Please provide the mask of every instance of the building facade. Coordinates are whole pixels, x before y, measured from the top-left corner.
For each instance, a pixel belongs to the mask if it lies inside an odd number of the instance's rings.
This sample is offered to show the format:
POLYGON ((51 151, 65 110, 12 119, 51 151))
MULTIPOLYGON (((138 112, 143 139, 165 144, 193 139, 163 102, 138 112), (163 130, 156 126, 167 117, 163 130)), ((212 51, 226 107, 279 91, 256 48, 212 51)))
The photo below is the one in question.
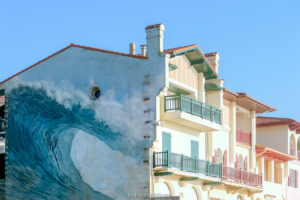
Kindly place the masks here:
MULTIPOLYGON (((270 146, 268 150, 277 156, 270 157, 264 143, 256 143, 262 139, 257 133, 257 115, 277 110, 243 93, 237 93, 224 88, 224 80, 219 77, 219 56, 218 52, 203 54, 196 44, 164 50, 163 46, 164 42, 164 26, 160 24, 146 26, 146 45, 141 45, 141 51, 136 53, 134 44, 130 44, 129 54, 72 44, 0 83, 0 116, 3 125, 1 130, 2 140, 2 151, 5 155, 5 163, 4 174, 0 189, 2 197, 8 199, 49 199, 54 200, 75 199, 136 199, 235 200, 266 199, 280 196, 289 199, 282 189, 276 194, 264 190, 269 188, 273 189, 277 186, 267 186, 266 181, 284 183, 288 174, 299 174, 295 172, 286 173, 287 165, 293 169, 298 166, 298 161, 291 161, 296 154, 296 140, 296 131, 286 130, 290 135, 294 135, 293 156, 289 155, 288 150, 270 146), (271 160, 269 165, 265 165, 265 160, 271 160), (277 177, 273 176, 276 170, 277 177)), ((296 189, 290 188, 291 193, 298 194, 296 189)), ((296 184, 292 177, 289 184, 296 184)))
POLYGON ((270 199, 283 199, 294 200, 299 199, 300 193, 298 175, 298 171, 300 170, 299 153, 300 147, 299 141, 300 123, 295 120, 287 118, 263 117, 257 117, 257 145, 257 159, 259 159, 260 164, 259 168, 264 175, 264 196, 266 196, 270 199))
MULTIPOLYGON (((214 77, 206 76, 202 71, 198 72, 198 83, 193 90, 182 78, 180 82, 173 78, 184 77, 185 72, 184 65, 193 68, 195 61, 189 59, 195 46, 189 46, 164 51, 171 55, 170 64, 175 67, 169 69, 169 86, 158 100, 159 109, 157 135, 152 149, 153 153, 153 161, 152 192, 153 196, 176 196, 182 199, 253 199, 255 194, 263 192, 262 181, 262 175, 256 171, 256 113, 273 112, 274 108, 266 105, 250 97, 244 93, 236 93, 224 88, 223 81, 214 77), (187 59, 186 63, 181 61, 187 59)), ((203 56, 211 60, 213 70, 218 68, 218 53, 211 53, 203 56)))

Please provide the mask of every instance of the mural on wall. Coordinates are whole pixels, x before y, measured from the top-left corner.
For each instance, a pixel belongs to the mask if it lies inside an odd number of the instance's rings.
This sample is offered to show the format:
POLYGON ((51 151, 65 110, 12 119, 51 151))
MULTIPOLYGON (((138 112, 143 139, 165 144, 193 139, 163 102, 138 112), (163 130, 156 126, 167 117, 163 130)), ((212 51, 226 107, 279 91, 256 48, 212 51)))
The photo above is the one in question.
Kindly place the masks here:
MULTIPOLYGON (((24 199, 47 199, 51 200, 78 199, 128 199, 128 194, 141 193, 149 183, 147 177, 150 167, 143 165, 143 150, 146 145, 142 133, 154 131, 153 124, 144 124, 149 117, 144 112, 144 103, 141 91, 135 91, 132 95, 124 94, 125 98, 121 101, 116 99, 115 89, 107 89, 101 94, 101 89, 94 94, 74 88, 70 83, 63 81, 56 84, 50 81, 26 81, 16 78, 6 85, 9 109, 7 134, 8 148, 8 158, 6 184, 6 196, 7 200, 24 199)), ((91 80, 91 89, 94 84, 91 80)))

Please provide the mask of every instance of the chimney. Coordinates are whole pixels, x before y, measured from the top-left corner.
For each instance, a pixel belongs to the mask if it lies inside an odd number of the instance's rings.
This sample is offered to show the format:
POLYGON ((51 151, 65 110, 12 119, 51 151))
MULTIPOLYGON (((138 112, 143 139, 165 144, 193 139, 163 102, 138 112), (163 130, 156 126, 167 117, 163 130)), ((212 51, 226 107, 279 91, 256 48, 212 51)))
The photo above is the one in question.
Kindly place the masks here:
POLYGON ((146 45, 140 45, 141 49, 141 54, 142 56, 146 56, 146 45))
POLYGON ((130 50, 129 54, 131 55, 135 55, 135 43, 130 43, 130 50))
POLYGON ((146 36, 147 42, 147 49, 148 47, 147 53, 148 57, 157 56, 161 53, 163 52, 163 40, 164 36, 163 35, 165 29, 163 24, 157 24, 155 25, 151 25, 146 27, 146 32, 147 38, 146 36))
POLYGON ((205 56, 209 62, 218 74, 219 64, 219 56, 218 52, 212 52, 214 53, 209 53, 205 54, 205 56))

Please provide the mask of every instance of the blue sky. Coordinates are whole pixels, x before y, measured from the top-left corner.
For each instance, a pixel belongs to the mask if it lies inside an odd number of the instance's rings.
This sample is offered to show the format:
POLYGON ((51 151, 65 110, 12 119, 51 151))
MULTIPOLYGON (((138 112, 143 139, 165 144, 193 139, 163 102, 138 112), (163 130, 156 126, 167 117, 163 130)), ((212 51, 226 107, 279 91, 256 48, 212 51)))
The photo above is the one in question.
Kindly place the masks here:
POLYGON ((218 51, 220 55, 220 78, 225 79, 225 87, 237 92, 245 92, 257 99, 278 109, 278 111, 267 115, 273 116, 288 117, 300 120, 300 94, 299 90, 300 60, 300 1, 294 0, 279 1, 273 0, 229 1, 177 1, 160 0, 145 1, 139 0, 118 1, 114 0, 108 1, 92 0, 78 1, 60 1, 56 0, 48 1, 10 1, 0 1, 0 22, 1 26, 0 39, 0 81, 8 77, 72 43, 128 53, 129 42, 134 42, 138 45, 145 44, 145 26, 162 22, 166 26, 164 49, 197 43, 203 52, 209 52, 218 51))

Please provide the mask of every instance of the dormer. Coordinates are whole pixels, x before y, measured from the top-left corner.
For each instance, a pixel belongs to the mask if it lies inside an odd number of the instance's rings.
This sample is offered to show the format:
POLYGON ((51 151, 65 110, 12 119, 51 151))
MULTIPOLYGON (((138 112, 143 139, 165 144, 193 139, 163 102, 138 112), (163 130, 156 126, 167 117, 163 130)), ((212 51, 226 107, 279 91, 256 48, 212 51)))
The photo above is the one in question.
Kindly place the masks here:
MULTIPOLYGON (((215 100, 211 102, 206 100, 207 96, 210 99, 216 99, 216 96, 210 97, 211 91, 217 91, 221 92, 223 85, 223 81, 218 80, 218 73, 216 69, 218 68, 218 59, 214 59, 210 54, 209 59, 215 64, 211 64, 206 56, 204 55, 196 44, 192 45, 176 48, 165 50, 164 52, 170 55, 169 66, 169 91, 178 94, 178 93, 186 95, 196 99, 204 103, 207 103, 218 108, 221 108, 220 100, 219 103, 214 103, 215 100), (209 91, 210 93, 205 92, 209 91)), ((214 53, 214 57, 219 55, 216 53, 214 53)))

